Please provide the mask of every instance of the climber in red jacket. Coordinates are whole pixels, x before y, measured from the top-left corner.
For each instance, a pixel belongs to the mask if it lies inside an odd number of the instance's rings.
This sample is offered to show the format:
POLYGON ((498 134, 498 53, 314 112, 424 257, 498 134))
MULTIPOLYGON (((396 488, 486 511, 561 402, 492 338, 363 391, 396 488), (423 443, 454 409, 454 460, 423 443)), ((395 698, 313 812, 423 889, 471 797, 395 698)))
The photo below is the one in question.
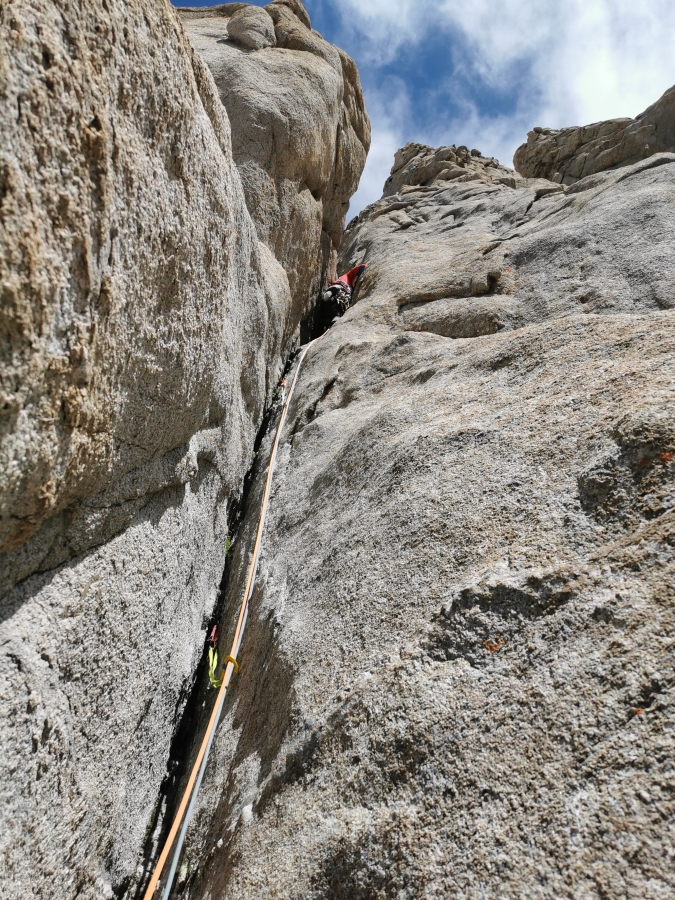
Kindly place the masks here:
POLYGON ((346 284, 351 292, 354 288, 358 280, 365 271, 366 267, 365 262, 356 266, 343 275, 338 278, 338 282, 346 284))
POLYGON ((333 282, 323 294, 323 300, 331 321, 337 316, 340 317, 350 308, 351 304, 353 291, 359 279, 366 269, 366 264, 363 263, 356 266, 333 282))

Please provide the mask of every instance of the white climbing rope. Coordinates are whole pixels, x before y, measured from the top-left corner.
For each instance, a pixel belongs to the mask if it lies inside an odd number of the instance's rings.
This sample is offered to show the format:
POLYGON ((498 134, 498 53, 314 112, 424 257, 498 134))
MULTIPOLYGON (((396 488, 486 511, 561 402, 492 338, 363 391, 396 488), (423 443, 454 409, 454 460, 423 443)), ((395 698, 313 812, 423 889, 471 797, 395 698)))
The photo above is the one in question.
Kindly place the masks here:
POLYGON ((144 900, 151 900, 156 891, 163 870, 177 834, 180 828, 169 873, 161 900, 168 900, 186 835, 206 768, 214 736, 221 714, 227 689, 234 671, 239 669, 237 660, 248 616, 249 604, 254 588, 273 475, 276 463, 276 457, 289 406, 296 386, 301 368, 309 350, 321 337, 311 342, 302 350, 290 388, 285 399, 282 387, 282 411, 271 453, 255 544, 230 655, 223 665, 225 672, 209 722, 180 804, 151 879, 144 895, 144 900))

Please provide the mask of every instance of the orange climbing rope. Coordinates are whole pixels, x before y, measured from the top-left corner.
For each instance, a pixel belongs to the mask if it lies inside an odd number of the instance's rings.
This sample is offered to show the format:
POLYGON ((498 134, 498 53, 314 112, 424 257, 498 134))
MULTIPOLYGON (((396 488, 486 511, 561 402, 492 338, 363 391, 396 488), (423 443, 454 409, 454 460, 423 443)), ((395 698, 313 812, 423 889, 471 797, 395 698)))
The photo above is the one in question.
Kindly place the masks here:
POLYGON ((239 670, 237 659, 246 623, 250 598, 252 594, 262 540, 277 452, 289 405, 294 392, 302 364, 311 346, 321 338, 317 338, 306 346, 302 351, 290 389, 284 402, 271 454, 252 559, 230 653, 223 664, 225 672, 205 734, 174 820, 150 881, 144 895, 144 900, 151 900, 156 890, 168 857, 182 823, 181 833, 163 895, 163 900, 168 900, 185 836, 205 769, 212 741, 221 713, 226 691, 233 672, 239 670))

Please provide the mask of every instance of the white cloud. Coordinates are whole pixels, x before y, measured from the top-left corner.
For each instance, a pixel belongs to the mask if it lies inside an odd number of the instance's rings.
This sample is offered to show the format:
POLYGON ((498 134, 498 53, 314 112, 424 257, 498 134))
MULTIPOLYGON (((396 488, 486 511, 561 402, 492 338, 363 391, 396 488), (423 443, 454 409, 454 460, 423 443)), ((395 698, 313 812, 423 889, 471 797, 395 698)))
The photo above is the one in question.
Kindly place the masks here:
POLYGON ((388 78, 379 88, 369 91, 366 100, 372 128, 372 142, 365 169, 361 179, 357 193, 353 196, 350 205, 349 218, 357 214, 365 207, 381 196, 383 185, 390 172, 396 150, 405 142, 404 136, 405 124, 411 120, 410 98, 404 81, 399 78, 388 78))
POLYGON ((537 113, 553 116, 555 126, 586 123, 594 119, 637 115, 675 81, 675 55, 672 50, 675 33, 675 6, 671 0, 648 0, 639 4, 631 0, 552 0, 537 4, 508 0, 498 3, 493 0, 475 0, 471 5, 463 6, 444 0, 441 9, 444 21, 458 26, 474 49, 476 68, 488 80, 499 80, 511 64, 519 60, 529 61, 543 102, 537 113))
POLYGON ((419 42, 430 26, 430 12, 427 0, 333 0, 342 16, 344 27, 353 31, 362 39, 363 55, 359 57, 359 64, 383 64, 396 58, 397 51, 405 42, 419 42))
POLYGON ((455 102, 460 101, 461 115, 445 118, 439 109, 438 123, 428 122, 422 133, 410 135, 410 114, 397 103, 396 85, 367 87, 366 99, 373 121, 373 150, 363 182, 351 208, 357 210, 378 197, 392 161, 392 151, 385 166, 385 156, 408 138, 430 143, 465 142, 509 164, 514 150, 534 124, 559 127, 639 114, 675 82, 675 4, 670 0, 531 0, 471 0, 470 4, 449 0, 337 0, 345 28, 351 29, 362 51, 357 58, 368 86, 377 80, 377 66, 396 59, 404 44, 416 46, 422 55, 426 35, 443 32, 454 46, 463 48, 465 86, 473 79, 493 90, 518 78, 519 98, 512 114, 481 115, 473 102, 461 102, 462 86, 456 86, 455 102))
POLYGON ((382 193, 382 187, 388 176, 393 163, 394 154, 401 145, 402 141, 396 131, 391 129, 390 124, 386 119, 379 123, 375 118, 373 122, 373 138, 370 152, 356 193, 351 199, 348 216, 348 220, 359 213, 362 209, 379 198, 382 193))

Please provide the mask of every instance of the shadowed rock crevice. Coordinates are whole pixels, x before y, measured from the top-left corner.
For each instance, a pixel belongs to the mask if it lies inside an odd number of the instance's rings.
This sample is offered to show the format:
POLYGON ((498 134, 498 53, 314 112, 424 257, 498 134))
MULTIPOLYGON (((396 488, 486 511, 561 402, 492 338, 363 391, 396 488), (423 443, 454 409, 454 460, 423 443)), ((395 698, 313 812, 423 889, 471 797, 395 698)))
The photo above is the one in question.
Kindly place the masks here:
MULTIPOLYGON (((225 563, 216 605, 209 619, 202 623, 207 639, 201 658, 189 685, 184 686, 184 696, 178 701, 177 710, 183 710, 176 722, 164 779, 160 787, 155 809, 148 828, 143 854, 134 879, 128 878, 121 893, 121 897, 133 886, 136 900, 143 896, 162 847, 168 835, 194 761, 194 753, 203 736, 215 696, 208 679, 208 638, 214 625, 222 622, 227 607, 228 589, 236 567, 237 551, 228 552, 237 541, 250 509, 252 492, 255 476, 254 463, 246 474, 240 499, 229 507, 228 534, 232 536, 225 558, 225 563)), ((279 413, 279 394, 266 413, 254 443, 254 453, 258 453, 279 413)), ((285 374, 292 365, 289 361, 285 374)))
MULTIPOLYGON (((276 631, 272 613, 263 619, 259 619, 259 595, 253 598, 248 629, 241 650, 242 669, 224 711, 225 723, 221 728, 233 729, 238 737, 235 755, 231 760, 229 777, 218 794, 207 805, 204 834, 200 834, 200 851, 190 853, 191 860, 183 880, 193 891, 208 883, 210 890, 225 892, 237 861, 236 838, 238 831, 246 825, 247 808, 255 799, 241 792, 237 771, 241 769, 247 770, 250 763, 257 772, 258 786, 265 782, 276 759, 292 720, 294 703, 293 684, 293 666, 281 655, 275 636, 276 631), (214 847, 218 850, 218 866, 214 865, 214 847)), ((195 747, 194 734, 202 732, 205 722, 193 732, 193 753, 195 747)), ((207 691, 206 698, 211 700, 211 692, 207 691)))

